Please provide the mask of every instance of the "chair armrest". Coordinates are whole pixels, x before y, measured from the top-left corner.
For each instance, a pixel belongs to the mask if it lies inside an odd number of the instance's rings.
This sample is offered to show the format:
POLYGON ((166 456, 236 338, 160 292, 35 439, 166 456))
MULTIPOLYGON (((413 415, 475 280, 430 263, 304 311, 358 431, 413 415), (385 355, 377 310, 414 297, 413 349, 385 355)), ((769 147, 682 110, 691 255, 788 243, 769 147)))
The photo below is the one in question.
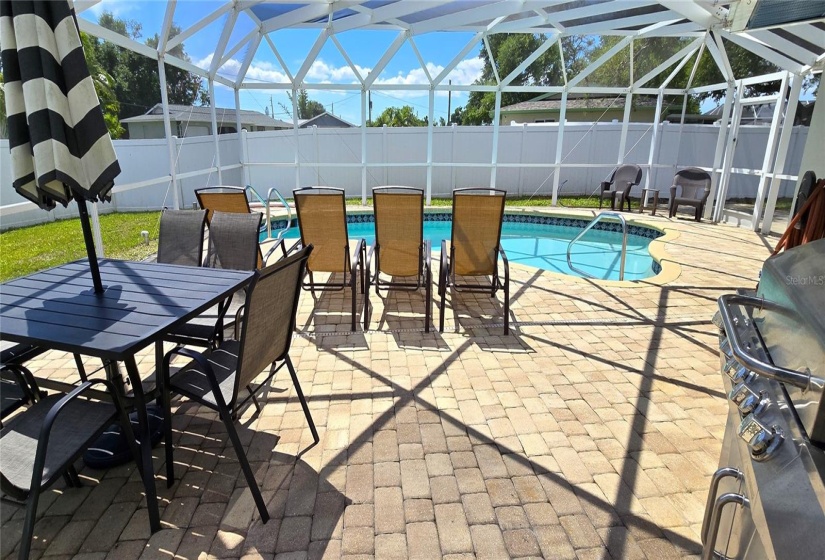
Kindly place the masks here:
POLYGON ((243 314, 245 311, 245 303, 238 308, 236 312, 233 332, 235 340, 240 340, 239 327, 241 323, 243 314))
POLYGON ((431 270, 432 250, 431 244, 431 240, 425 238, 423 250, 424 252, 424 265, 426 270, 431 270))
POLYGON ((90 389, 93 385, 102 384, 106 387, 112 396, 113 403, 118 411, 120 411, 120 404, 114 393, 112 385, 108 380, 98 379, 84 382, 60 399, 55 405, 51 407, 42 424, 36 450, 31 487, 32 491, 39 489, 42 479, 43 469, 45 464, 50 434, 54 423, 61 411, 73 400, 77 399, 81 394, 90 389))
POLYGON ((283 258, 285 258, 288 254, 286 247, 285 239, 279 238, 275 243, 267 252, 264 256, 263 254, 262 262, 264 267, 268 265, 268 261, 271 255, 280 247, 283 253, 283 258))
POLYGON ((670 195, 671 199, 675 199, 677 190, 677 186, 676 185, 672 185, 669 190, 670 190, 670 195))
POLYGON ((505 271, 505 281, 509 280, 509 261, 503 248, 499 243, 497 250, 500 255, 501 256, 505 271))
MULTIPOLYGON (((360 238, 357 243, 355 250, 355 258, 352 262, 351 272, 354 276, 357 265, 360 263, 362 267, 365 265, 366 255, 366 242, 364 238, 360 238)), ((347 251, 349 250, 347 247, 347 251)))
POLYGON ((702 195, 701 201, 703 204, 706 203, 710 193, 710 188, 705 188, 703 192, 703 197, 702 195))
POLYGON ((600 185, 601 189, 602 192, 610 190, 612 183, 607 181, 602 181, 600 185))
POLYGON ((448 262, 449 256, 447 253, 447 241, 442 239, 441 244, 441 257, 440 255, 441 272, 445 274, 448 266, 448 262))
MULTIPOLYGON (((202 369, 209 380, 211 387, 215 388, 219 386, 213 369, 209 361, 203 353, 184 347, 176 347, 169 351, 164 357, 162 369, 162 382, 165 391, 169 391, 168 384, 170 380, 169 368, 172 355, 181 355, 193 359, 202 369)), ((226 409, 227 405, 220 391, 213 391, 213 394, 219 407, 226 409)))

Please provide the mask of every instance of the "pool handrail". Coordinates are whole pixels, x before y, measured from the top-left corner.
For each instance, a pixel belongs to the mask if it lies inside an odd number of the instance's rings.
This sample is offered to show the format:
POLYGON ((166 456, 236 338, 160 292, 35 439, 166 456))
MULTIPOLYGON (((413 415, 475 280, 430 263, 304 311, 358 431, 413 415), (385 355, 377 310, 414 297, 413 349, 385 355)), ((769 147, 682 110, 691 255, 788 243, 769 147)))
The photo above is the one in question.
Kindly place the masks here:
POLYGON ((267 240, 273 239, 272 233, 270 201, 271 203, 273 192, 277 198, 287 211, 286 227, 278 231, 276 241, 280 241, 290 229, 292 221, 292 213, 291 208, 287 202, 275 187, 270 188, 267 193, 266 199, 263 199, 251 185, 247 185, 246 190, 251 192, 265 208, 265 215, 267 236, 267 240))
POLYGON ((571 250, 573 245, 578 241, 604 217, 609 217, 616 218, 621 222, 622 228, 622 247, 620 261, 619 281, 624 280, 624 274, 627 246, 628 229, 626 219, 622 214, 615 212, 602 212, 589 222, 585 228, 569 242, 566 253, 567 262, 569 267, 576 272, 589 278, 598 279, 597 277, 589 273, 574 266, 571 257, 571 250))

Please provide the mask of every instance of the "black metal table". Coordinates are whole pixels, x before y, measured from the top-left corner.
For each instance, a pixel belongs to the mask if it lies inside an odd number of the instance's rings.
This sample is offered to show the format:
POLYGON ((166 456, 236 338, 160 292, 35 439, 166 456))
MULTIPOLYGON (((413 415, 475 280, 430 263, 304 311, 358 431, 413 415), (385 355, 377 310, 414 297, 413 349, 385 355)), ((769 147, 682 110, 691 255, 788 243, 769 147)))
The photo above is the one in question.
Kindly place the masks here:
POLYGON ((124 364, 131 386, 139 421, 139 439, 147 445, 141 445, 141 466, 152 533, 160 528, 144 393, 135 358, 137 352, 162 339, 164 333, 198 315, 248 284, 254 276, 252 272, 100 259, 99 265, 105 292, 94 294, 88 260, 84 259, 0 284, 0 338, 102 359, 108 376, 124 398, 124 386, 118 363, 124 364))

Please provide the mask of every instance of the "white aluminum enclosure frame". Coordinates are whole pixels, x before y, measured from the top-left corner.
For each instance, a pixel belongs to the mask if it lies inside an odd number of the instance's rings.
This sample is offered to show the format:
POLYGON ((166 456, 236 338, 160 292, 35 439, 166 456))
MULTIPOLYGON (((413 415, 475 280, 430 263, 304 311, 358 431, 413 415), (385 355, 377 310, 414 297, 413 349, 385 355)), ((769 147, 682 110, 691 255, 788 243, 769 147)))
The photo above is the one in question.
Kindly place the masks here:
MULTIPOLYGON (((738 89, 749 84, 779 79, 792 85, 785 122, 780 135, 777 116, 773 121, 767 155, 760 171, 760 200, 767 199, 762 230, 770 231, 780 179, 793 177, 782 175, 799 88, 805 76, 822 69, 825 62, 825 33, 819 25, 824 19, 782 25, 782 34, 770 29, 731 31, 732 13, 713 0, 609 0, 605 2, 574 2, 570 0, 480 0, 476 2, 451 3, 444 0, 407 0, 379 5, 361 0, 229 0, 170 39, 169 35, 177 1, 168 0, 157 50, 79 17, 82 31, 157 60, 160 74, 166 64, 195 73, 206 80, 213 101, 215 83, 234 89, 239 147, 239 163, 220 162, 216 118, 212 107, 212 125, 219 182, 223 170, 240 166, 246 181, 247 173, 244 139, 240 126, 240 90, 278 90, 292 93, 295 143, 295 182, 299 187, 300 167, 296 97, 300 89, 352 91, 361 95, 362 199, 367 200, 366 126, 367 96, 370 89, 427 91, 429 99, 426 162, 420 163, 427 168, 426 196, 429 204, 432 191, 432 175, 433 163, 433 110, 435 93, 447 91, 488 91, 496 94, 490 161, 490 184, 495 186, 501 94, 508 92, 531 92, 540 95, 559 94, 562 100, 555 155, 548 154, 548 167, 553 171, 552 196, 555 205, 559 192, 559 172, 565 157, 563 142, 568 94, 585 93, 626 97, 618 159, 620 164, 625 156, 630 101, 634 95, 657 95, 656 115, 647 167, 656 165, 663 96, 726 90, 726 95, 712 172, 714 178, 712 199, 721 208, 730 174, 730 157, 724 157, 729 146, 729 122, 738 89), (555 86, 512 85, 513 78, 564 37, 576 35, 619 36, 618 43, 583 71, 555 86), (495 33, 543 33, 548 39, 508 76, 500 76, 494 66, 495 84, 448 84, 447 77, 468 54, 482 47, 490 50, 486 38, 495 33), (586 77, 625 48, 631 48, 634 40, 652 37, 679 37, 696 39, 643 76, 634 76, 631 63, 630 83, 596 87, 584 84, 586 77), (353 29, 394 31, 398 34, 371 70, 361 76, 358 64, 337 38, 340 34, 353 29), (468 42, 438 74, 432 77, 415 43, 418 36, 437 31, 473 34, 468 42), (299 71, 291 73, 270 34, 285 28, 314 29, 319 33, 299 71), (357 79, 347 83, 305 83, 306 75, 327 42, 336 46, 357 79), (172 49, 218 20, 224 22, 209 67, 201 67, 169 54, 172 49), (427 79, 424 84, 375 85, 378 77, 403 45, 409 43, 427 79), (733 74, 727 58, 723 39, 748 49, 778 66, 782 73, 743 80, 733 74), (247 72, 260 48, 273 52, 288 79, 281 83, 263 83, 248 79, 247 72), (706 48, 710 52, 726 81, 708 86, 691 87, 698 58, 706 48), (667 87, 678 71, 691 62, 694 69, 686 89, 667 87), (228 44, 241 15, 254 25, 232 47, 228 44), (235 55, 241 66, 234 80, 219 72, 235 55), (676 70, 663 74, 676 63, 676 70)), ((161 77, 164 119, 170 154, 169 166, 176 207, 180 204, 175 163, 175 141, 171 134, 164 81, 161 77)), ((79 11, 89 8, 89 3, 78 4, 79 11)), ((707 204, 706 217, 710 217, 712 204, 707 204)), ((731 2, 730 9, 736 11, 737 2, 731 2)))

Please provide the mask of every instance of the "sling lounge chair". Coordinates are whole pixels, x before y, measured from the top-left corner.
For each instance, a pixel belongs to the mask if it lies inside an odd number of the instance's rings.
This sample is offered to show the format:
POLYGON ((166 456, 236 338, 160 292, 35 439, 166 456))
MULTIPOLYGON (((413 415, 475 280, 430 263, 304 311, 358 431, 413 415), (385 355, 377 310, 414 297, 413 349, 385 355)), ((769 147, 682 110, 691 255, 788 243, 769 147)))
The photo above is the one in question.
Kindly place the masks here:
POLYGON ((270 517, 234 424, 240 410, 251 398, 257 408, 255 397, 282 367, 287 367, 315 442, 320 440, 289 355, 289 351, 296 320, 301 284, 307 260, 312 250, 312 245, 257 272, 247 292, 241 319, 236 323, 234 339, 222 341, 217 347, 201 353, 185 348, 172 349, 164 358, 160 380, 163 403, 167 477, 168 487, 174 483, 174 469, 170 393, 177 393, 219 412, 262 520, 265 524, 270 517), (176 355, 190 357, 191 361, 173 373, 169 370, 171 358, 176 355), (249 389, 256 378, 268 368, 268 376, 244 397, 240 394, 243 388, 249 389))
POLYGON ((363 238, 357 241, 354 253, 350 252, 346 215, 345 195, 342 189, 326 187, 306 187, 293 191, 300 232, 300 245, 305 247, 311 244, 315 247, 307 265, 307 275, 310 281, 302 284, 303 289, 311 291, 314 295, 316 291, 341 290, 348 287, 351 291, 352 302, 351 313, 351 329, 356 330, 357 314, 357 271, 360 271, 362 290, 362 294, 365 286, 365 274, 366 244, 363 238), (341 282, 316 283, 313 276, 318 272, 344 275, 341 282))
POLYGON ((641 183, 642 175, 642 170, 638 165, 626 164, 618 167, 612 172, 607 180, 602 182, 600 186, 599 203, 600 210, 605 197, 611 201, 611 209, 615 209, 616 203, 618 202, 619 209, 622 210, 626 202, 628 211, 630 211, 630 200, 629 195, 632 187, 641 183))
POLYGON ((696 221, 700 221, 705 205, 710 193, 711 183, 711 177, 709 173, 699 168, 686 168, 676 173, 673 184, 670 188, 669 217, 673 218, 679 206, 690 206, 694 208, 696 221))
POLYGON ((370 281, 374 282, 376 295, 380 295, 379 288, 396 288, 410 290, 425 288, 425 333, 430 331, 432 274, 431 269, 431 245, 429 240, 423 237, 424 209, 424 192, 420 189, 388 186, 373 188, 373 201, 375 212, 375 224, 376 232, 375 243, 370 247, 366 259, 366 270, 367 282, 364 292, 364 330, 368 329, 370 305, 369 300, 370 281), (415 281, 395 281, 395 277, 408 278, 414 277, 415 281), (381 280, 381 274, 391 276, 392 280, 381 280), (372 274, 371 263, 374 255, 375 273, 372 274))
POLYGON ((453 190, 452 221, 451 241, 442 240, 439 282, 440 309, 439 330, 444 331, 445 302, 447 287, 453 292, 461 291, 488 292, 492 298, 500 288, 504 291, 504 335, 509 334, 509 264, 505 253, 500 243, 506 191, 495 189, 467 188, 453 190), (489 286, 475 284, 458 284, 456 277, 487 277, 491 278, 489 286), (504 270, 503 282, 498 272, 498 259, 500 255, 504 270))

